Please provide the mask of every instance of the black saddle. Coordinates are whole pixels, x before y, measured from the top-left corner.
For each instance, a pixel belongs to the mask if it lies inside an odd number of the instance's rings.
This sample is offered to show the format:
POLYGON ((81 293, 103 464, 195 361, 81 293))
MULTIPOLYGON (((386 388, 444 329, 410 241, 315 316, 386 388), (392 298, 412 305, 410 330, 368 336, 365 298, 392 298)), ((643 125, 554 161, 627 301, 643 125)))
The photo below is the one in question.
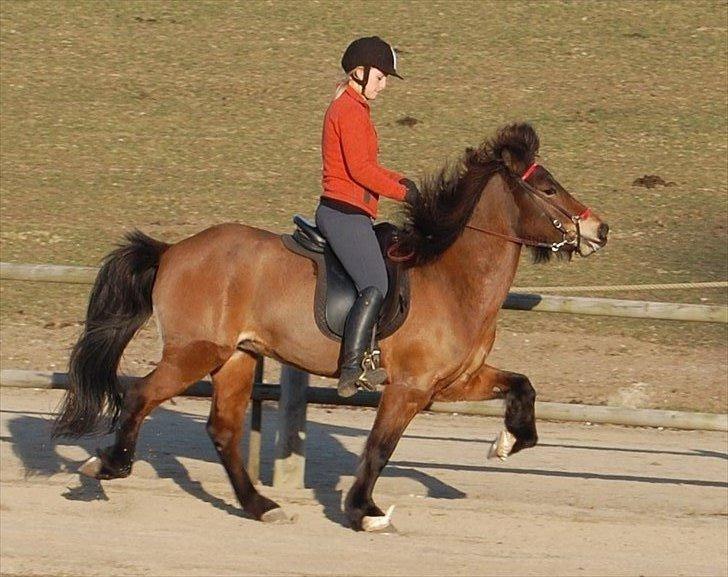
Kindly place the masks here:
MULTIPOLYGON (((343 334, 346 318, 358 295, 355 285, 317 227, 299 215, 295 215, 293 220, 297 227, 292 235, 282 235, 282 241, 285 247, 297 254, 313 260, 316 265, 317 277, 314 301, 314 314, 317 325, 324 335, 334 340, 340 341, 343 334)), ((384 256, 388 275, 389 288, 381 310, 377 326, 377 338, 382 339, 394 333, 404 322, 409 311, 409 277, 407 271, 400 263, 392 261, 387 257, 387 249, 396 239, 397 227, 390 223, 384 222, 373 226, 384 256)))

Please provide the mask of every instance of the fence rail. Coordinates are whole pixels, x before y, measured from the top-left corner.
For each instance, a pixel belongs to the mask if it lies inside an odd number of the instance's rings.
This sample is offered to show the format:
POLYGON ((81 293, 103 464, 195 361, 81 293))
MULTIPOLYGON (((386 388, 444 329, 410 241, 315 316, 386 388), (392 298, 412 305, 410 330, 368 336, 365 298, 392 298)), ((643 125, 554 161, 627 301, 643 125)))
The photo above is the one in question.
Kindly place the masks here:
MULTIPOLYGON (((536 418, 548 420, 601 423, 621 425, 721 431, 728 431, 728 414, 701 413, 648 409, 636 409, 621 407, 547 402, 536 402, 536 418)), ((28 388, 67 389, 68 377, 67 373, 3 369, 0 373, 0 385, 4 386, 28 388)), ((301 383, 294 383, 296 390, 304 392, 306 402, 329 405, 341 405, 363 407, 375 407, 379 405, 380 393, 360 391, 350 398, 340 398, 335 388, 306 386, 301 383)), ((434 402, 426 410, 438 413, 453 413, 483 416, 504 417, 505 407, 503 400, 476 402, 434 402)), ((258 382, 254 386, 252 398, 257 401, 281 401, 281 390, 280 385, 258 382)), ((212 386, 211 381, 203 380, 192 385, 183 395, 206 397, 211 396, 212 386)), ((137 381, 139 377, 122 377, 123 384, 129 385, 137 381)), ((290 380, 284 375, 281 380, 290 380)))
POLYGON ((4 262, 0 262, 0 279, 5 280, 28 281, 60 283, 75 284, 93 284, 99 269, 95 267, 37 264, 24 264, 4 262))
POLYGON ((519 292, 551 292, 553 291, 561 293, 566 292, 599 292, 644 291, 679 290, 702 289, 728 288, 728 281, 707 281, 703 282, 663 283, 641 284, 605 285, 550 286, 516 287, 519 292))
MULTIPOLYGON (((502 308, 514 310, 635 318, 720 323, 728 323, 728 306, 704 305, 582 297, 577 297, 510 292, 502 308)), ((4 280, 92 284, 98 271, 97 267, 87 267, 35 264, 24 264, 1 262, 0 267, 0 279, 4 280)))

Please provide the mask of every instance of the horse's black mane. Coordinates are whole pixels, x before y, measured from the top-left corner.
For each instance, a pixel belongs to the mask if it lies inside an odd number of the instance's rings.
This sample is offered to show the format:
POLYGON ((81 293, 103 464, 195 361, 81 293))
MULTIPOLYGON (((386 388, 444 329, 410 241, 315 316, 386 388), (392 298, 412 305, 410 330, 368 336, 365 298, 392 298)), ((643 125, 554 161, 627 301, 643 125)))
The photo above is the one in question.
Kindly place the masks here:
MULTIPOLYGON (((411 255, 407 262, 408 266, 420 266, 434 261, 453 244, 462 233, 474 210, 489 179, 498 171, 507 179, 512 178, 510 172, 505 169, 504 154, 507 150, 513 159, 526 166, 534 162, 539 148, 539 139, 531 124, 517 123, 502 127, 493 138, 485 140, 478 148, 468 148, 462 157, 454 164, 446 164, 437 174, 423 178, 420 189, 422 195, 414 205, 406 204, 403 228, 399 235, 398 254, 411 255)), ((547 260, 551 250, 535 249, 535 260, 547 260)))

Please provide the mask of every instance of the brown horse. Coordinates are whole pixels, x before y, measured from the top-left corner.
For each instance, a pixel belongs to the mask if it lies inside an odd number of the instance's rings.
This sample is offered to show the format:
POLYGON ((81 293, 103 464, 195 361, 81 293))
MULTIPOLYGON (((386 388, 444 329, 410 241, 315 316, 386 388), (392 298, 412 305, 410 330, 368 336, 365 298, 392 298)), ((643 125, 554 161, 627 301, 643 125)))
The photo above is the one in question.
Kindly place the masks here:
MULTIPOLYGON (((277 234, 237 224, 225 224, 209 228, 172 246, 138 233, 128 235, 128 243, 106 257, 90 296, 85 328, 70 357, 70 385, 53 434, 79 436, 95 430, 106 417, 117 430, 115 443, 84 464, 81 471, 102 480, 129 476, 141 421, 155 408, 209 373, 214 389, 207 429, 243 509, 257 520, 274 521, 287 519, 279 505, 258 493, 244 468, 240 448, 244 416, 251 394, 257 355, 270 357, 314 374, 334 377, 338 370, 339 345, 319 332, 313 314, 315 272, 311 262, 285 249, 277 234), (156 369, 124 391, 116 375, 121 354, 133 335, 153 313, 163 339, 163 355, 156 369)), ((537 443, 534 409, 535 392, 527 376, 495 369, 485 363, 495 338, 496 317, 512 283, 523 245, 531 247, 540 261, 554 254, 570 257, 576 250, 584 257, 606 244, 608 228, 596 215, 572 197, 545 168, 534 164, 540 140, 527 123, 505 127, 479 148, 467 150, 460 164, 423 183, 421 199, 409 208, 396 253, 410 257, 411 310, 401 329, 381 342, 382 364, 390 374, 355 479, 344 505, 354 529, 374 530, 387 528, 389 520, 371 497, 376 482, 411 419, 432 401, 479 401, 504 396, 506 400, 505 429, 491 451, 502 458, 537 443)))

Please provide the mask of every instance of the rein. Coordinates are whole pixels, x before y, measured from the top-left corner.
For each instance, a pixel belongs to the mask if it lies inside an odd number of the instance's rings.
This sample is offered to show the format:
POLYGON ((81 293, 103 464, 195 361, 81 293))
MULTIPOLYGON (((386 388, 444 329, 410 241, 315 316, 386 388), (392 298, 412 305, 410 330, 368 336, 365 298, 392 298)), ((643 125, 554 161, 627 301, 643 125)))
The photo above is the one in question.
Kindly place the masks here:
POLYGON ((547 211, 539 203, 539 209, 543 215, 549 219, 551 223, 562 235, 562 241, 552 243, 532 240, 500 233, 469 224, 464 227, 519 244, 537 248, 547 248, 554 252, 558 251, 565 245, 579 246, 581 240, 580 221, 589 218, 592 210, 588 207, 578 215, 574 215, 551 202, 542 191, 529 184, 527 180, 539 166, 535 161, 523 174, 518 180, 519 185, 549 207, 559 212, 568 218, 576 226, 576 237, 569 239, 568 233, 560 220, 550 216, 547 211))

